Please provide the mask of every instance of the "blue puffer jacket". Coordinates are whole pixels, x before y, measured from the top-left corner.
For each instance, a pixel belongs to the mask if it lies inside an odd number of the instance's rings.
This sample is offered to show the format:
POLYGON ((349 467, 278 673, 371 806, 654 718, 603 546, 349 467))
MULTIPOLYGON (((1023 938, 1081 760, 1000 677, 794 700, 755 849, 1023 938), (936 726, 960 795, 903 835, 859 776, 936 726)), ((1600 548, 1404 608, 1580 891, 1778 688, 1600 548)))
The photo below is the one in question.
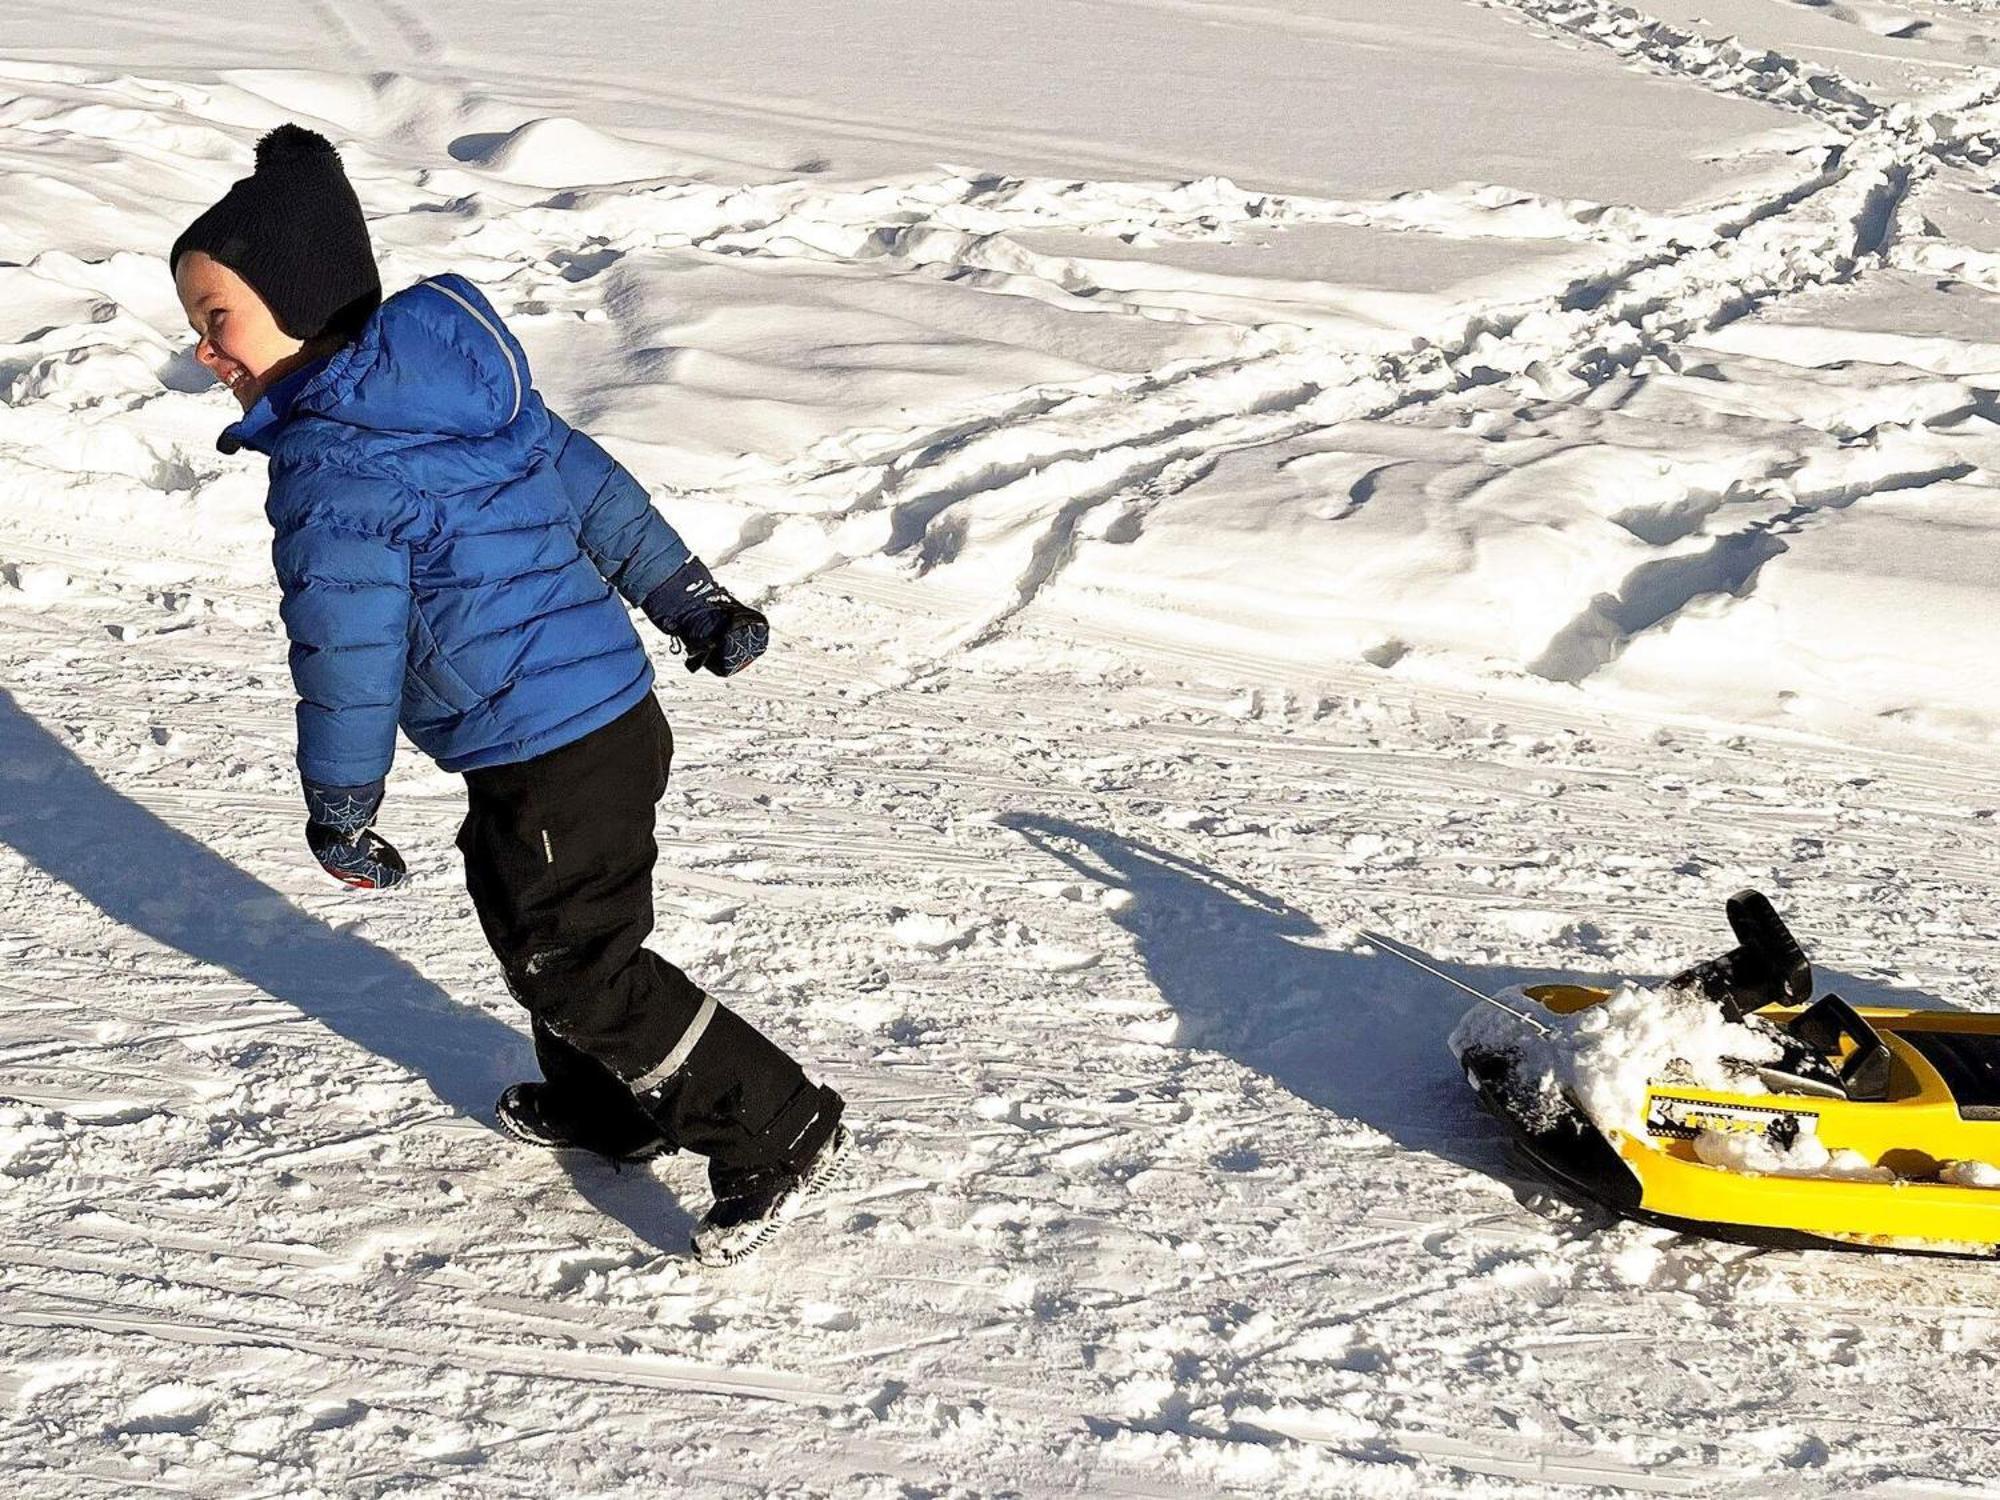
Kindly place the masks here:
POLYGON ((596 443, 550 413, 532 387, 524 352, 480 293, 464 278, 443 274, 389 298, 350 345, 278 383, 218 440, 224 453, 248 446, 270 456, 269 516, 298 702, 298 762, 304 780, 332 787, 365 787, 387 774, 399 722, 413 743, 453 772, 520 761, 569 743, 627 711, 651 689, 652 669, 628 613, 689 559, 689 551, 633 478, 596 443))

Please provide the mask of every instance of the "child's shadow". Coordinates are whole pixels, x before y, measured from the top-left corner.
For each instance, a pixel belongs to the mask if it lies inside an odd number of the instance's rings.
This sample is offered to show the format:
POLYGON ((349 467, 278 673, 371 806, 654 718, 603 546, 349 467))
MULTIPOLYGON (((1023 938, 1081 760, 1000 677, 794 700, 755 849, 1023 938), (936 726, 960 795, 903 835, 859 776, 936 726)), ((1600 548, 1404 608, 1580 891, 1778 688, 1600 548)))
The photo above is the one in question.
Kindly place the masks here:
MULTIPOLYGON (((116 921, 199 961, 218 967, 426 1081, 444 1105, 490 1126, 493 1101, 506 1082, 537 1075, 527 1035, 486 1014, 459 1004, 405 961, 357 936, 340 932, 299 911, 289 900, 107 785, 0 689, 0 841, 116 921)), ((643 1241, 674 1253, 684 1252, 692 1222, 663 1185, 640 1173, 619 1177, 609 1166, 573 1152, 562 1157, 580 1194, 643 1241)))
MULTIPOLYGON (((1149 977, 1180 1018, 1180 1041, 1231 1055, 1302 1098, 1377 1129, 1400 1144, 1519 1185, 1523 1174, 1508 1164, 1504 1127, 1482 1115, 1447 1046, 1447 1038, 1474 999, 1386 954, 1342 951, 1310 944, 1322 931, 1314 919, 1283 901, 1166 850, 1064 819, 1014 812, 999 819, 1076 874, 1104 888, 1122 888, 1133 897, 1112 918, 1132 935, 1149 977)), ((1514 985, 1561 979, 1604 985, 1654 976, 1442 964, 1443 969, 1487 995, 1514 985)), ((1857 1001, 1938 1007, 1940 1002, 1905 991, 1886 996, 1842 976, 1822 976, 1857 1001)), ((1733 947, 1717 897, 1715 945, 1696 959, 1733 947)))

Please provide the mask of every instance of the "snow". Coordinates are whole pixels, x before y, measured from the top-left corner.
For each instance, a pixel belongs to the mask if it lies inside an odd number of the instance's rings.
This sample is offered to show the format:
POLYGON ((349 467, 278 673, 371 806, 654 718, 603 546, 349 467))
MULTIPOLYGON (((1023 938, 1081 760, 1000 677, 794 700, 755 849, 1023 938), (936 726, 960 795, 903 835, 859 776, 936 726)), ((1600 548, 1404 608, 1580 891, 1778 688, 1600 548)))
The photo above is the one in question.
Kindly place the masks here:
POLYGON ((1960 1160, 1946 1163, 1939 1172, 1940 1179, 1952 1185, 1990 1189, 2000 1187, 2000 1168, 1990 1163, 1974 1160, 1960 1160))
POLYGON ((1845 1148, 1830 1151, 1815 1135, 1803 1134, 1782 1146, 1763 1133, 1703 1130, 1694 1137, 1693 1148, 1698 1159, 1706 1164, 1744 1173, 1827 1178, 1884 1183, 1896 1181, 1895 1171, 1870 1162, 1861 1153, 1845 1148))
POLYGON ((1550 1015, 1517 987, 1499 994, 1496 1005, 1477 1005, 1468 1011, 1448 1040, 1451 1051, 1462 1060, 1469 1049, 1514 1056, 1513 1079, 1524 1097, 1524 1118, 1533 1120, 1571 1099, 1606 1135, 1644 1135, 1648 1087, 1660 1082, 1754 1094, 1769 1092, 1756 1076, 1756 1066, 1779 1059, 1779 1039, 1748 1024, 1727 1020, 1717 1006, 1690 991, 1667 987, 1656 990, 1627 982, 1614 987, 1602 1002, 1565 1015, 1550 1015))
POLYGON ((1772 892, 1834 988, 1858 1001, 1990 1006, 2000 768, 1992 478, 2000 397, 2000 19, 1984 0, 1660 0, 1648 14, 1608 0, 1017 0, 975 8, 352 1, 160 17, 120 3, 8 9, 0 55, 0 1231, 0 1467, 31 1493, 863 1495, 1980 1494, 1996 1487, 1993 1320, 1978 1267, 1713 1245, 1572 1212, 1520 1174, 1451 1062, 1463 998, 1364 944, 1382 929, 1487 993, 1558 976, 1630 989, 1567 1026, 1566 1082, 1626 1129, 1644 1070, 1742 1047, 1645 985, 1723 946, 1722 900, 1746 884, 1772 892), (301 849, 288 685, 257 462, 213 450, 232 405, 194 363, 162 255, 285 118, 328 130, 350 165, 392 287, 448 267, 476 281, 520 335, 552 405, 606 440, 728 582, 772 611, 774 650, 738 680, 691 680, 652 637, 679 750, 661 821, 658 946, 804 1056, 850 1099, 862 1170, 746 1268, 710 1273, 682 1254, 706 1190, 691 1158, 632 1172, 532 1153, 489 1128, 492 1097, 532 1062, 459 883, 460 784, 404 749, 383 818, 417 878, 393 897, 332 887, 301 849))

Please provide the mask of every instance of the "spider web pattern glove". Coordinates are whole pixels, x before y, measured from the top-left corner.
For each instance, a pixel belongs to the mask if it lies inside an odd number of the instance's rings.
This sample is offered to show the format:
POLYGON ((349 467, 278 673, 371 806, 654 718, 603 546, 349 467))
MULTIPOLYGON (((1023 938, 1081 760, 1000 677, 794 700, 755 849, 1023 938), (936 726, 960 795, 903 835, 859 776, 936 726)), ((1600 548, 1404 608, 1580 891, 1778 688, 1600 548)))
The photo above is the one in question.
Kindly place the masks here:
POLYGON ((700 559, 692 558, 646 597, 641 607, 654 623, 681 642, 690 673, 706 667, 714 675, 728 677, 746 667, 767 649, 770 624, 761 612, 741 602, 714 579, 700 559))
POLYGON ((327 873, 343 883, 359 889, 390 889, 408 880, 405 863, 397 850, 372 829, 363 828, 350 835, 343 834, 328 825, 309 821, 305 830, 309 848, 327 873))
POLYGON ((687 651, 687 670, 691 673, 703 668, 720 677, 732 676, 755 661, 769 646, 769 623, 762 613, 724 593, 724 620, 720 631, 705 642, 684 641, 687 651))
POLYGON ((385 783, 380 779, 367 785, 347 787, 335 787, 304 780, 302 786, 311 822, 323 826, 344 837, 351 838, 372 825, 384 797, 385 783))
POLYGON ((306 833, 309 848, 327 873, 346 884, 361 889, 387 889, 407 880, 406 866, 398 851, 370 827, 383 801, 385 783, 379 779, 366 785, 338 787, 301 779, 309 816, 306 833))

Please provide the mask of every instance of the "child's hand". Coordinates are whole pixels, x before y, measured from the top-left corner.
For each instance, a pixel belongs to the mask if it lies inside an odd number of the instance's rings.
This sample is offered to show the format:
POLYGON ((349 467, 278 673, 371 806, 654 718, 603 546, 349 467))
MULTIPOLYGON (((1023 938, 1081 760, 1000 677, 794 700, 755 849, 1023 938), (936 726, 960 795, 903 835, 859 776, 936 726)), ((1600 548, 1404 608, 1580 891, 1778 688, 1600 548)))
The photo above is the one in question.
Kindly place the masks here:
POLYGON ((719 608, 723 617, 718 628, 702 639, 682 636, 687 655, 687 669, 691 673, 705 667, 715 675, 728 677, 745 668, 766 650, 769 638, 768 621, 762 613, 736 600, 718 587, 722 597, 719 608))
POLYGON ((346 835, 327 825, 309 821, 306 832, 309 847, 327 873, 348 886, 363 889, 390 889, 408 880, 405 863, 397 850, 372 829, 364 829, 353 835, 346 835))
POLYGON ((310 815, 305 834, 310 849, 327 873, 346 884, 361 889, 387 889, 404 883, 408 878, 405 863, 396 849, 369 827, 382 802, 384 785, 380 780, 364 786, 333 787, 307 781, 302 784, 310 815))
POLYGON ((761 612, 741 602, 713 578, 700 559, 690 558, 675 574, 651 593, 642 607, 655 624, 681 641, 690 673, 705 668, 717 676, 729 677, 747 666, 767 649, 769 638, 768 620, 761 612))

